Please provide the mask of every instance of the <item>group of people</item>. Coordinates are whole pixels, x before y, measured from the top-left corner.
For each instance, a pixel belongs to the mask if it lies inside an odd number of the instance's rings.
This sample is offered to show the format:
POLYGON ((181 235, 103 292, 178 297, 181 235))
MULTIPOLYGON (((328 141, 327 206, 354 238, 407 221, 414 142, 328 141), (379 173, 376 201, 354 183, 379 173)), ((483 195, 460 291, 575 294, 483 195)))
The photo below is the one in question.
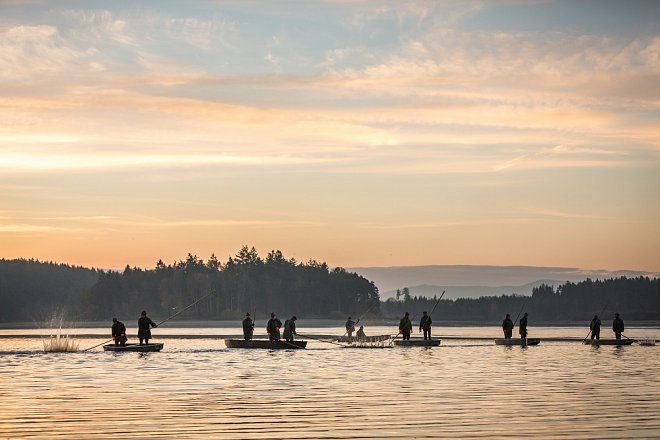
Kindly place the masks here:
MULTIPOLYGON (((282 327, 282 322, 276 317, 275 313, 271 313, 271 317, 267 323, 266 330, 270 341, 277 341, 281 340, 280 330, 282 327)), ((283 334, 284 340, 288 342, 294 342, 294 335, 297 336, 295 323, 297 319, 297 316, 293 316, 289 319, 285 320, 283 334)), ((255 325, 249 313, 246 313, 246 317, 242 322, 244 338, 246 340, 252 340, 255 325)))
MULTIPOLYGON (((615 319, 614 317, 612 328, 617 340, 621 339, 621 336, 624 331, 624 321, 620 318, 619 313, 615 313, 615 319)), ((594 315, 594 317, 590 323, 590 329, 591 339, 600 339, 600 335, 601 321, 598 317, 598 315, 594 315)), ((509 314, 507 314, 502 324, 505 339, 511 339, 514 327, 514 323, 511 319, 509 314)), ((526 312, 520 320, 519 325, 519 332, 521 339, 526 339, 527 335, 528 313, 526 312)))
MULTIPOLYGON (((410 340, 410 335, 412 331, 413 327, 409 312, 405 312, 404 317, 400 320, 399 325, 399 332, 402 336, 403 340, 410 340)), ((430 315, 425 311, 424 311, 419 324, 419 332, 424 332, 424 340, 431 340, 431 329, 432 321, 430 315)))
MULTIPOLYGON (((349 316, 345 324, 346 334, 348 335, 349 341, 353 341, 353 332, 355 332, 355 326, 359 323, 360 319, 354 322, 350 316, 349 316)), ((360 326, 356 334, 357 341, 366 338, 366 335, 364 331, 364 326, 360 326)))
MULTIPOLYGON (((158 327, 147 315, 147 311, 142 311, 141 316, 138 320, 138 337, 140 345, 148 344, 151 337, 151 328, 158 327)), ((111 329, 113 341, 116 346, 125 346, 127 342, 126 326, 115 317, 111 329)), ((277 341, 281 339, 280 331, 283 323, 276 317, 275 313, 271 313, 270 318, 265 327, 270 341, 277 341)), ((284 340, 288 342, 294 342, 294 335, 297 336, 296 329, 296 316, 292 316, 289 320, 285 320, 283 334, 284 340)), ((399 332, 404 340, 409 340, 413 327, 409 312, 406 313, 399 323, 399 332)), ((432 322, 430 314, 424 311, 419 323, 419 332, 424 332, 424 340, 431 340, 431 332, 432 322)), ((244 339, 251 340, 254 332, 254 322, 248 312, 242 322, 244 339)), ((506 314, 502 327, 505 339, 512 339, 514 323, 511 319, 510 314, 506 314)), ((616 312, 612 327, 616 340, 620 339, 624 329, 624 322, 616 312)), ((590 322, 591 339, 600 339, 600 329, 602 324, 597 314, 590 322)), ((519 323, 519 333, 522 340, 527 338, 528 313, 525 312, 519 323)), ((350 340, 352 340, 355 327, 359 322, 359 318, 356 322, 349 316, 345 324, 346 331, 350 340)), ((355 337, 360 340, 365 338, 364 326, 360 326, 355 337)))
MULTIPOLYGON (((625 329, 623 320, 620 318, 619 313, 615 313, 615 317, 613 321, 612 328, 613 331, 617 340, 621 340, 621 336, 625 329)), ((595 315, 590 324, 591 339, 600 339, 601 320, 599 319, 598 315, 595 315)))
MULTIPOLYGON (((153 327, 158 327, 158 325, 149 318, 146 311, 142 311, 139 319, 138 320, 138 333, 139 345, 148 344, 151 337, 151 333, 150 329, 153 327)), ((127 342, 126 329, 126 325, 115 317, 114 316, 111 331, 115 346, 125 346, 127 342)))

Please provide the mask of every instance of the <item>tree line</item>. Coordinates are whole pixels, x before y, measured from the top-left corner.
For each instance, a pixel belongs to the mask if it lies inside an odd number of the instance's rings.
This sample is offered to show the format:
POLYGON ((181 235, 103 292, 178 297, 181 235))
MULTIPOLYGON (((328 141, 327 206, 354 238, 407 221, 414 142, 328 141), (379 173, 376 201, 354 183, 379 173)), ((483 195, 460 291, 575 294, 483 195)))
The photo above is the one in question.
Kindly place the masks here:
MULTIPOLYGON (((57 314, 73 321, 92 320, 107 320, 114 316, 124 319, 136 318, 145 309, 156 319, 166 318, 210 293, 207 297, 180 315, 179 319, 206 319, 211 320, 240 319, 247 310, 263 320, 272 310, 282 317, 292 314, 307 318, 346 319, 347 315, 360 316, 371 307, 369 317, 396 318, 407 311, 418 318, 424 310, 431 311, 438 298, 411 296, 409 288, 402 288, 397 299, 379 300, 378 288, 372 282, 357 274, 313 260, 303 263, 285 258, 280 250, 271 251, 263 259, 253 247, 244 246, 236 255, 221 263, 213 254, 207 261, 189 253, 186 259, 169 264, 158 261, 152 270, 126 266, 123 271, 104 270, 26 259, 8 260, 0 259, 0 321, 47 321, 57 314)), ((513 294, 469 299, 441 300, 433 317, 435 321, 482 322, 500 322, 507 312, 514 318, 521 309, 527 311, 535 322, 585 321, 602 310, 605 318, 617 311, 627 320, 660 320, 660 279, 646 277, 630 278, 622 277, 595 281, 590 279, 578 283, 568 282, 556 287, 547 285, 534 288, 531 297, 513 294)))
MULTIPOLYGON (((578 283, 568 282, 556 287, 544 284, 533 289, 531 297, 516 294, 475 298, 464 298, 452 300, 441 299, 433 316, 434 320, 474 322, 500 322, 508 312, 514 320, 521 310, 529 313, 531 319, 537 322, 562 322, 589 321, 594 314, 601 313, 607 319, 617 311, 627 320, 660 320, 660 279, 656 278, 641 277, 633 278, 621 277, 612 279, 596 280, 587 279, 578 283)), ((413 317, 420 317, 423 311, 431 311, 437 301, 437 296, 432 298, 411 296, 405 287, 398 295, 400 299, 391 298, 381 304, 381 312, 387 316, 402 316, 407 310, 413 317)))
POLYGON ((122 271, 86 269, 27 260, 0 260, 0 321, 49 320, 49 313, 65 310, 67 320, 107 320, 114 316, 126 319, 138 316, 142 309, 158 319, 170 316, 203 297, 206 297, 180 315, 180 319, 239 319, 247 312, 259 312, 257 317, 265 318, 272 310, 280 316, 295 314, 307 317, 329 317, 339 319, 365 310, 377 303, 373 310, 378 314, 379 293, 374 283, 359 275, 340 268, 330 269, 326 263, 313 260, 303 263, 285 258, 281 251, 273 250, 263 259, 253 247, 244 246, 236 255, 223 263, 213 255, 206 261, 189 253, 186 259, 167 265, 160 259, 152 270, 128 266, 122 271), (37 313, 34 304, 39 304, 37 313))

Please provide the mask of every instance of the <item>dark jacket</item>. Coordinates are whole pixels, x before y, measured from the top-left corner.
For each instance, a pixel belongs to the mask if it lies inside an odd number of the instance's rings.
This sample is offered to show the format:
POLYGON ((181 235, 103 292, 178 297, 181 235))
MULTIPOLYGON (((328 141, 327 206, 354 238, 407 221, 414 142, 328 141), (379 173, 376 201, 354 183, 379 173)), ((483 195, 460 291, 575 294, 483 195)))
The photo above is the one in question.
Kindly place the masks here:
POLYGON ((505 318, 505 319, 502 324, 502 326, 503 330, 508 331, 512 330, 514 326, 513 321, 509 318, 505 318))
POLYGON ((430 330, 431 328, 432 321, 430 316, 428 315, 423 315, 421 319, 420 318, 419 330, 430 330))
POLYGON ((283 337, 286 339, 293 339, 293 335, 295 334, 296 330, 296 325, 294 319, 290 319, 285 321, 284 326, 283 337))
POLYGON ((243 331, 246 332, 252 333, 254 329, 254 324, 251 318, 247 317, 242 321, 243 331))
POLYGON ((111 329, 112 333, 112 337, 115 338, 126 334, 126 328, 125 326, 122 322, 118 321, 115 324, 114 322, 111 329))
POLYGON ((351 332, 355 331, 355 322, 350 319, 348 319, 345 324, 345 327, 347 332, 351 332))
POLYGON ((279 330, 282 326, 282 325, 281 321, 277 318, 271 318, 267 323, 266 329, 268 333, 269 336, 278 338, 279 340, 280 330, 279 330))
POLYGON ((399 329, 400 333, 409 333, 411 332, 413 327, 409 317, 405 316, 400 320, 399 329))
POLYGON ((620 333, 624 332, 624 324, 623 320, 619 317, 618 317, 613 320, 613 327, 612 327, 614 332, 620 333))
POLYGON ((601 324, 601 320, 597 318, 593 318, 590 324, 590 329, 593 331, 600 331, 601 324))
POLYGON ((528 319, 526 316, 524 316, 520 319, 519 324, 519 334, 524 335, 528 334, 527 333, 527 329, 528 319))
POLYGON ((151 335, 150 328, 153 327, 157 327, 157 324, 152 321, 148 316, 141 316, 138 320, 138 338, 143 339, 150 339, 151 335))

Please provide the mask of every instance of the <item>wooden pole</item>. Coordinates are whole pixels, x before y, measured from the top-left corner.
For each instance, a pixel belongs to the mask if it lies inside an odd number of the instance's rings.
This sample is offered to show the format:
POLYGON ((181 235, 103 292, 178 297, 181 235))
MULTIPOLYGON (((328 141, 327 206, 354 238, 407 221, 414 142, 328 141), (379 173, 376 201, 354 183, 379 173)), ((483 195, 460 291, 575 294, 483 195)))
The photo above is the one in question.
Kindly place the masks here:
MULTIPOLYGON (((157 324, 157 327, 177 316, 184 312, 186 310, 198 303, 209 296, 214 294, 214 292, 210 292, 210 293, 200 298, 188 306, 173 315, 157 324)), ((81 352, 85 352, 105 344, 113 340, 113 338, 110 339, 105 341, 101 343, 83 350, 81 352)))

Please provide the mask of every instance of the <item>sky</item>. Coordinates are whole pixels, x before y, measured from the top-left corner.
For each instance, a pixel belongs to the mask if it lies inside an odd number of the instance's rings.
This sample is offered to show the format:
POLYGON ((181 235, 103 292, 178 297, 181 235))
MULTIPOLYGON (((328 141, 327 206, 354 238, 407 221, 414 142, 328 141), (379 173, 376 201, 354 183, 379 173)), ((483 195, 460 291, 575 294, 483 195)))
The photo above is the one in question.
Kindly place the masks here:
POLYGON ((344 267, 468 264, 549 266, 660 271, 660 2, 634 1, 182 1, 73 1, 3 0, 0 4, 0 258, 29 258, 105 268, 154 267, 159 258, 170 264, 192 253, 206 260, 213 253, 223 262, 245 245, 254 246, 263 257, 274 248, 299 261, 313 259, 344 267))

